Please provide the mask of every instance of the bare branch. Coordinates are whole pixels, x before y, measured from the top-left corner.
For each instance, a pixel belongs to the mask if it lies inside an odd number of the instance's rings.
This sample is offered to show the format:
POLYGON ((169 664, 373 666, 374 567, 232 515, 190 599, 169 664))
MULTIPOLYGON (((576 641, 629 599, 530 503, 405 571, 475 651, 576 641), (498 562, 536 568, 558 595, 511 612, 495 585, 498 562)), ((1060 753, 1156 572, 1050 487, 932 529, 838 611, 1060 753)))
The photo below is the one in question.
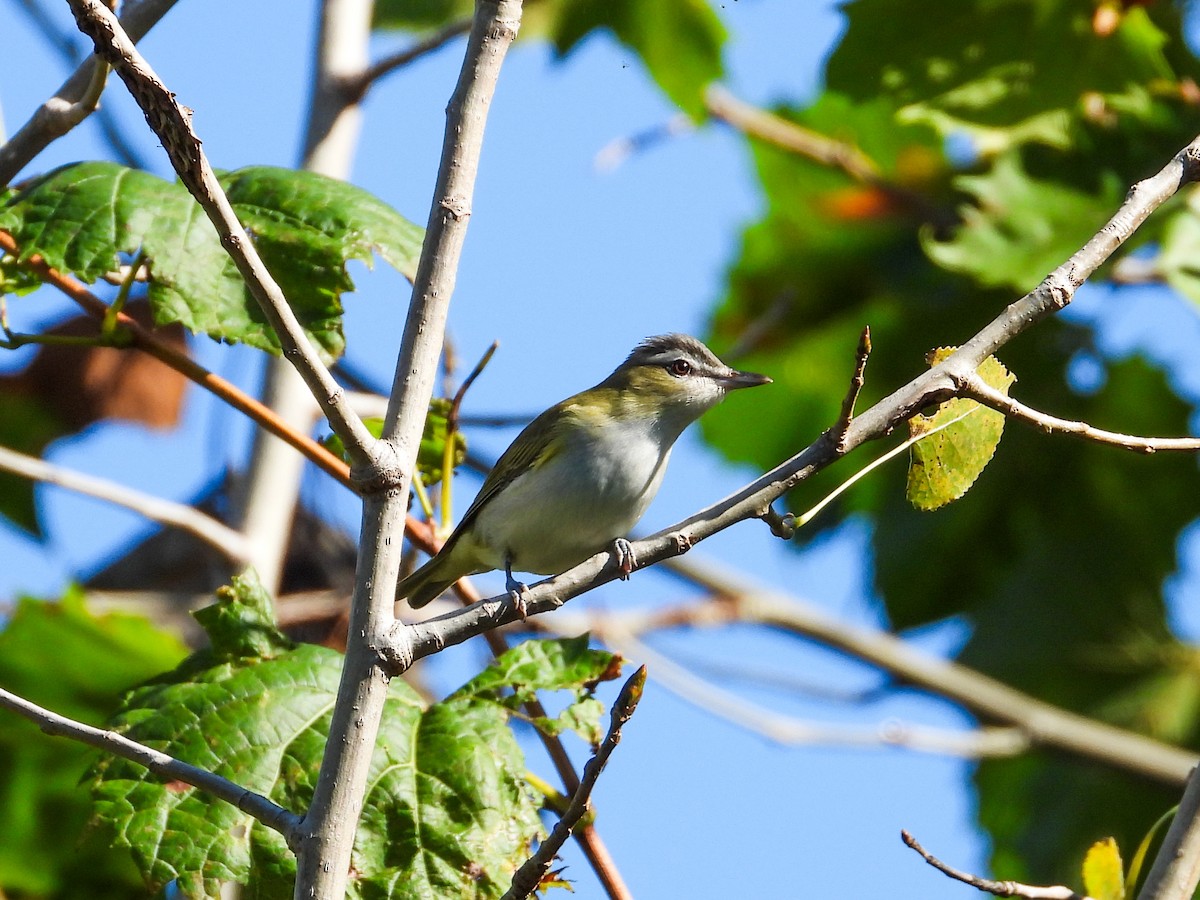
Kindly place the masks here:
POLYGON ((574 827, 587 811, 591 793, 610 756, 621 739, 621 729, 632 716, 642 695, 646 678, 646 669, 643 665, 626 682, 612 708, 610 725, 607 735, 594 756, 586 765, 582 779, 569 805, 550 835, 541 844, 537 852, 519 868, 508 891, 503 895, 502 900, 519 900, 528 896, 535 890, 574 827))
MULTIPOLYGON (((9 141, 0 146, 0 186, 7 185, 24 167, 53 141, 67 133, 92 110, 80 108, 79 103, 95 80, 95 73, 103 64, 93 56, 82 63, 59 89, 55 96, 46 101, 9 141)), ((138 41, 172 8, 177 0, 142 0, 128 3, 120 19, 121 26, 132 41, 138 41)))
POLYGON ((975 374, 962 381, 959 390, 960 396, 972 399, 1017 420, 1034 426, 1050 434, 1057 433, 1071 434, 1092 441, 1146 454, 1151 454, 1160 451, 1200 451, 1200 438, 1141 437, 1111 432, 1096 428, 1084 422, 1061 419, 1029 407, 993 388, 975 374))
MULTIPOLYGON (((988 356, 1038 322, 1068 306, 1079 286, 1127 240, 1148 216, 1200 173, 1200 141, 1199 137, 1181 151, 1157 174, 1134 185, 1112 219, 1068 260, 1048 275, 1038 287, 1012 304, 949 357, 854 418, 839 445, 825 436, 739 491, 667 529, 632 544, 641 568, 684 553, 698 542, 744 519, 763 517, 772 502, 815 473, 865 442, 879 439, 926 406, 955 396, 958 387, 988 356)), ((392 646, 382 648, 393 670, 451 644, 459 643, 485 630, 522 618, 513 597, 502 595, 392 634, 392 646)), ((618 578, 619 572, 611 553, 601 552, 559 576, 534 584, 522 597, 527 614, 537 614, 559 608, 573 597, 618 578)))
POLYGON ((441 48, 456 38, 467 33, 471 26, 471 19, 465 19, 451 24, 402 50, 384 57, 373 64, 358 77, 345 82, 343 88, 347 96, 360 100, 375 83, 388 75, 441 48))
POLYGON ((0 446, 0 468, 29 479, 54 485, 124 507, 156 522, 184 530, 212 546, 234 563, 244 563, 248 557, 248 545, 242 534, 195 508, 147 494, 109 480, 74 471, 0 446))
POLYGON ((1137 900, 1191 900, 1200 881, 1200 767, 1191 773, 1182 799, 1141 891, 1137 900))
MULTIPOLYGON (((345 893, 354 838, 385 698, 387 679, 378 648, 388 643, 394 624, 394 590, 401 559, 401 535, 408 492, 437 371, 437 365, 469 216, 486 121, 502 63, 520 25, 521 0, 478 0, 459 80, 448 107, 442 157, 397 364, 379 453, 395 473, 365 497, 360 534, 361 552, 351 607, 347 650, 330 732, 314 795, 297 844, 296 897, 340 897, 345 893)), ((402 643, 389 644, 396 655, 413 659, 402 643)))
POLYGON ((79 28, 94 42, 97 54, 112 66, 146 114, 147 121, 161 141, 179 177, 204 210, 281 342, 286 357, 295 365, 335 431, 342 439, 348 453, 356 465, 371 467, 374 462, 374 438, 349 407, 342 390, 322 362, 279 287, 262 262, 248 234, 240 224, 205 155, 190 122, 190 113, 181 106, 139 53, 110 10, 99 0, 69 0, 79 28))
POLYGON ((111 731, 96 728, 57 714, 0 688, 0 706, 11 710, 36 724, 47 735, 67 737, 136 763, 169 780, 182 781, 233 805, 268 827, 282 834, 291 845, 299 822, 299 817, 262 796, 213 773, 184 762, 111 731))
POLYGON ((999 897, 1020 897, 1029 900, 1092 900, 1064 886, 1043 887, 1027 885, 1012 881, 998 881, 979 877, 954 868, 945 863, 925 850, 908 831, 902 830, 901 835, 904 843, 919 854, 930 865, 949 877, 999 897))

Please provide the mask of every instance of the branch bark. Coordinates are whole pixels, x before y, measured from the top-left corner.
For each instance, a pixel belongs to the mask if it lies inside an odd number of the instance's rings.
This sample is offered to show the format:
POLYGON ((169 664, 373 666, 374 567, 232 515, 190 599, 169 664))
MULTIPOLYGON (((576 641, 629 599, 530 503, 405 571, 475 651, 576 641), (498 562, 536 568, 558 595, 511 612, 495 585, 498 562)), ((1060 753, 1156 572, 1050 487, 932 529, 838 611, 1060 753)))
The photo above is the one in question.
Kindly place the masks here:
POLYGON ((146 115, 147 121, 162 143, 180 179, 197 200, 216 229, 222 243, 279 338, 286 357, 296 367, 357 466, 372 467, 374 438, 349 406, 341 387, 337 384, 308 339, 277 283, 263 264, 247 232, 240 224, 212 169, 190 124, 190 113, 182 107, 140 54, 111 11, 99 0, 68 0, 81 31, 93 41, 97 54, 114 68, 146 115))
POLYGON ((171 780, 182 781, 234 805, 268 827, 281 833, 291 845, 300 818, 262 796, 213 773, 186 763, 113 732, 87 725, 54 713, 0 688, 0 705, 35 723, 42 731, 50 735, 67 737, 129 760, 171 780))
POLYGON ((1200 880, 1200 767, 1192 771, 1182 799, 1141 891, 1137 900, 1191 900, 1200 880))
POLYGON ((295 897, 334 898, 345 894, 354 837, 388 683, 378 650, 394 625, 393 596, 399 565, 407 496, 427 409, 432 393, 447 314, 470 211, 487 113, 505 55, 520 25, 520 0, 478 0, 459 82, 448 108, 442 160, 400 351, 379 456, 397 476, 386 481, 383 489, 366 494, 359 542, 362 549, 352 603, 346 659, 318 783, 297 844, 298 868, 295 897))

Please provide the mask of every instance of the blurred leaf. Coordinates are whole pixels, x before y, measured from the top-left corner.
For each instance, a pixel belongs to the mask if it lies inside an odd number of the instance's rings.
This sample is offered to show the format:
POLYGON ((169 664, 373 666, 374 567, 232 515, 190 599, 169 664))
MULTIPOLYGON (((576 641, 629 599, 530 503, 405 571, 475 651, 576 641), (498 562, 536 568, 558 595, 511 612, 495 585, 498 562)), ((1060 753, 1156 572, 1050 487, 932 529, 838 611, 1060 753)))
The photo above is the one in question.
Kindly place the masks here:
MULTIPOLYGON (((541 831, 536 800, 524 777, 524 762, 509 725, 513 697, 539 688, 581 691, 612 668, 612 655, 588 650, 584 640, 535 642, 513 649, 476 680, 428 709, 400 679, 390 687, 355 850, 351 897, 500 896, 541 831)), ((340 674, 341 656, 323 647, 290 645, 271 625, 268 600, 255 579, 243 577, 221 593, 217 605, 197 615, 213 639, 213 648, 188 659, 176 671, 130 693, 113 723, 122 733, 237 781, 294 811, 306 808, 316 781, 340 674)), ((184 785, 168 784, 121 760, 106 760, 96 769, 92 785, 102 818, 114 825, 119 843, 129 846, 152 887, 174 881, 187 896, 207 895, 224 879, 247 883, 251 897, 290 897, 296 864, 282 837, 234 809, 184 785)))
MULTIPOLYGON (((117 419, 159 428, 171 428, 178 422, 186 380, 181 374, 150 355, 121 347, 48 344, 38 347, 30 365, 13 375, 0 375, 0 445, 39 458, 52 441, 75 434, 101 419, 117 419)), ((36 487, 31 480, 0 472, 0 514, 36 537, 41 537, 34 500, 36 487)), ((74 317, 43 331, 53 337, 99 337, 100 322, 88 315, 74 317)), ((188 349, 183 331, 178 325, 156 329, 159 340, 186 354, 188 349)), ((151 326, 149 309, 145 301, 130 301, 124 311, 145 326, 151 326)))
POLYGON ((425 32, 435 30, 456 21, 470 18, 474 9, 473 0, 379 0, 374 5, 372 26, 377 29, 425 32))
POLYGON ((1140 5, 1128 7, 1110 33, 1101 35, 1093 27, 1095 4, 1089 0, 998 0, 964 3, 953 0, 857 0, 846 5, 847 32, 828 61, 827 86, 861 100, 884 96, 895 106, 901 121, 928 123, 945 135, 967 134, 985 155, 1031 140, 1065 148, 1074 141, 1073 125, 1088 112, 1087 101, 1092 97, 1114 114, 1149 119, 1158 115, 1156 91, 1196 69, 1186 52, 1178 16, 1169 4, 1155 4, 1154 14, 1140 5), (1177 73, 1171 64, 1183 58, 1192 63, 1187 72, 1177 73))
POLYGON ((565 0, 558 0, 557 19, 551 27, 555 46, 559 56, 566 56, 586 37, 596 30, 605 29, 640 56, 650 75, 670 99, 697 121, 705 116, 703 92, 707 85, 723 77, 722 49, 727 37, 723 24, 707 0, 565 0))
MULTIPOLYGON (((10 897, 35 896, 62 898, 129 898, 141 895, 138 873, 121 857, 84 830, 93 809, 80 779, 95 756, 94 750, 71 740, 45 735, 33 723, 0 709, 0 848, 0 890, 10 897)), ((121 691, 176 664, 186 651, 177 639, 140 618, 116 613, 94 616, 85 609, 81 593, 71 590, 58 603, 21 599, 0 635, 0 686, 58 713, 97 726, 116 708, 121 691)))
POLYGON ((1168 219, 1164 228, 1161 246, 1157 259, 1157 268, 1170 286, 1195 304, 1200 304, 1200 223, 1193 205, 1196 195, 1192 192, 1188 206, 1179 210, 1168 219))
POLYGON ((948 240, 938 240, 926 231, 922 244, 932 260, 945 268, 974 277, 982 285, 1011 287, 1021 292, 1029 290, 1087 241, 1118 208, 1127 188, 1112 172, 1104 171, 1099 190, 1032 178, 1025 172, 1016 153, 1001 155, 986 174, 962 176, 955 179, 956 186, 972 198, 973 204, 960 208, 961 223, 948 240))
MULTIPOLYGON (((906 495, 915 508, 927 511, 937 509, 962 497, 976 480, 990 461, 1000 440, 1005 424, 1005 416, 972 400, 960 398, 941 403, 932 416, 916 415, 908 421, 910 437, 929 435, 912 446, 906 495)), ((985 383, 1007 395, 1008 389, 1016 379, 995 357, 989 357, 977 370, 985 383)), ((941 348, 929 354, 928 363, 932 368, 944 361, 957 348, 941 348)))
POLYGON ((1092 900, 1124 900, 1124 876, 1123 865, 1116 841, 1110 837, 1094 843, 1088 851, 1082 869, 1083 881, 1086 892, 1092 900))
MULTIPOLYGON (((432 398, 426 419, 418 452, 417 467, 424 484, 431 485, 441 480, 450 405, 450 401, 442 398, 432 398)), ((453 462, 456 467, 465 459, 467 448, 466 438, 461 431, 456 431, 453 437, 453 462)), ((332 452, 349 462, 344 445, 336 434, 330 434, 324 439, 325 446, 332 452)), ((382 418, 370 417, 363 420, 370 433, 377 438, 381 436, 384 422, 382 418)))
MULTIPOLYGON (((91 282, 118 266, 119 255, 144 250, 150 270, 148 294, 157 322, 177 322, 222 341, 246 343, 278 353, 277 339, 199 207, 182 186, 113 163, 87 162, 62 167, 29 184, 0 211, 0 228, 9 231, 21 247, 22 260, 39 253, 52 266, 91 282)), ((308 334, 328 356, 338 356, 343 348, 340 295, 353 287, 345 263, 351 259, 369 261, 375 252, 411 279, 420 250, 421 231, 373 196, 347 183, 310 173, 255 166, 219 176, 235 210, 308 334)))

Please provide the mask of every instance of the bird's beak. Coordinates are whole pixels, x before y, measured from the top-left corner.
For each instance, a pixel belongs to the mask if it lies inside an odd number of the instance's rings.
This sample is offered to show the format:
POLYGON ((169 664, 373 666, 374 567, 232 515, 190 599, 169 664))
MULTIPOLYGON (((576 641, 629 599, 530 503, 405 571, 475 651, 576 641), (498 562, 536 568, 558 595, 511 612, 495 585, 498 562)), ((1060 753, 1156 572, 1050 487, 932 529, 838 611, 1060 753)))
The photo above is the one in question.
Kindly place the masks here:
POLYGON ((722 384, 729 390, 752 387, 772 383, 772 379, 766 375, 750 372, 743 372, 730 369, 728 373, 720 379, 722 384))

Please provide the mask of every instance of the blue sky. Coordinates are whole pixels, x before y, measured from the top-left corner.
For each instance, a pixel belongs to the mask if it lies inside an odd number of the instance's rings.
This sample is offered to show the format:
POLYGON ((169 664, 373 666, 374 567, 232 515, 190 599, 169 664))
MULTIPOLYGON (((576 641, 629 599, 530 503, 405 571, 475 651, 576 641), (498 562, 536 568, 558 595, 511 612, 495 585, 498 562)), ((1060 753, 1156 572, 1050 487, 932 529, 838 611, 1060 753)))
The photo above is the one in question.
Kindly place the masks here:
MULTIPOLYGON (((472 360, 497 338, 501 349, 468 398, 467 412, 534 412, 604 377, 641 337, 665 331, 701 331, 735 253, 740 225, 754 218, 762 203, 741 141, 716 126, 678 137, 601 174, 594 155, 611 141, 660 124, 674 114, 629 51, 598 36, 558 64, 542 44, 519 45, 507 61, 491 118, 450 329, 464 359, 472 360)), ((779 747, 686 704, 653 682, 596 792, 599 829, 637 897, 964 897, 970 891, 932 872, 899 842, 899 829, 908 828, 931 850, 964 869, 984 870, 987 844, 972 826, 968 762, 907 752, 779 747)), ((158 73, 190 108, 213 165, 296 164, 315 11, 312 3, 181 3, 141 46, 158 73)), ((354 180, 420 223, 425 217, 442 135, 443 111, 462 53, 454 44, 387 80, 370 94, 354 180)), ((53 449, 52 459, 183 501, 246 450, 249 427, 207 396, 191 391, 180 431, 163 436, 129 426, 105 426, 53 449)), ((735 0, 719 7, 731 33, 728 85, 756 104, 812 96, 824 53, 840 32, 841 18, 831 3, 735 0)), ((881 624, 871 596, 865 527, 850 525, 798 555, 755 524, 743 524, 697 548, 864 626, 881 624)), ((96 567, 147 526, 135 516, 57 491, 43 491, 47 544, 0 533, 0 596, 22 591, 53 596, 72 572, 96 567)), ((655 639, 654 648, 686 658, 745 664, 849 691, 879 685, 877 673, 829 652, 760 630, 738 628, 655 639)), ((383 266, 354 269, 360 291, 346 300, 349 357, 383 383, 389 382, 409 291, 401 278, 383 266)), ((869 727, 892 719, 950 728, 969 728, 971 720, 947 704, 904 691, 859 707, 726 682, 749 701, 820 721, 869 727)), ((0 103, 10 132, 58 85, 63 71, 11 2, 0 7, 8 40, 0 64, 0 103)), ((684 436, 644 528, 662 528, 738 487, 758 473, 726 467, 691 434, 684 436)), ((1111 330, 1114 353, 1148 345, 1174 362, 1200 337, 1193 312, 1158 292, 1122 297, 1123 310, 1111 330), (1160 342, 1145 329, 1170 317, 1172 341, 1160 342)), ((601 608, 682 600, 678 581, 648 572, 575 602, 601 608)), ((196 340, 200 362, 249 387, 258 380, 259 354, 196 340)), ((317 473, 308 474, 304 500, 355 531, 358 517, 352 498, 317 473)), ((106 99, 157 172, 170 169, 119 84, 106 99)), ((107 153, 87 126, 54 145, 30 171, 107 153)), ((23 328, 63 313, 59 299, 40 294, 14 304, 13 323, 23 328)), ((448 688, 479 667, 482 650, 468 647, 449 650, 437 676, 448 688)), ((912 637, 929 652, 951 654, 965 632, 954 623, 912 637)), ((580 897, 598 896, 583 860, 571 849, 566 857, 580 897)), ((498 454, 514 432, 471 434, 482 453, 498 454)), ((1103 291, 1084 291, 1075 315, 1104 316, 1103 291)), ((1200 396, 1200 373, 1180 368, 1181 390, 1200 396)), ((1195 585, 1195 563, 1172 588, 1179 596, 1195 585)), ((0 370, 20 365, 27 356, 2 354, 0 370)), ((457 499, 464 509, 474 488, 466 481, 457 499)), ((1197 628, 1180 603, 1182 626, 1197 628)), ((397 43, 380 37, 377 54, 397 43)), ((751 391, 729 401, 753 404, 751 391)))

